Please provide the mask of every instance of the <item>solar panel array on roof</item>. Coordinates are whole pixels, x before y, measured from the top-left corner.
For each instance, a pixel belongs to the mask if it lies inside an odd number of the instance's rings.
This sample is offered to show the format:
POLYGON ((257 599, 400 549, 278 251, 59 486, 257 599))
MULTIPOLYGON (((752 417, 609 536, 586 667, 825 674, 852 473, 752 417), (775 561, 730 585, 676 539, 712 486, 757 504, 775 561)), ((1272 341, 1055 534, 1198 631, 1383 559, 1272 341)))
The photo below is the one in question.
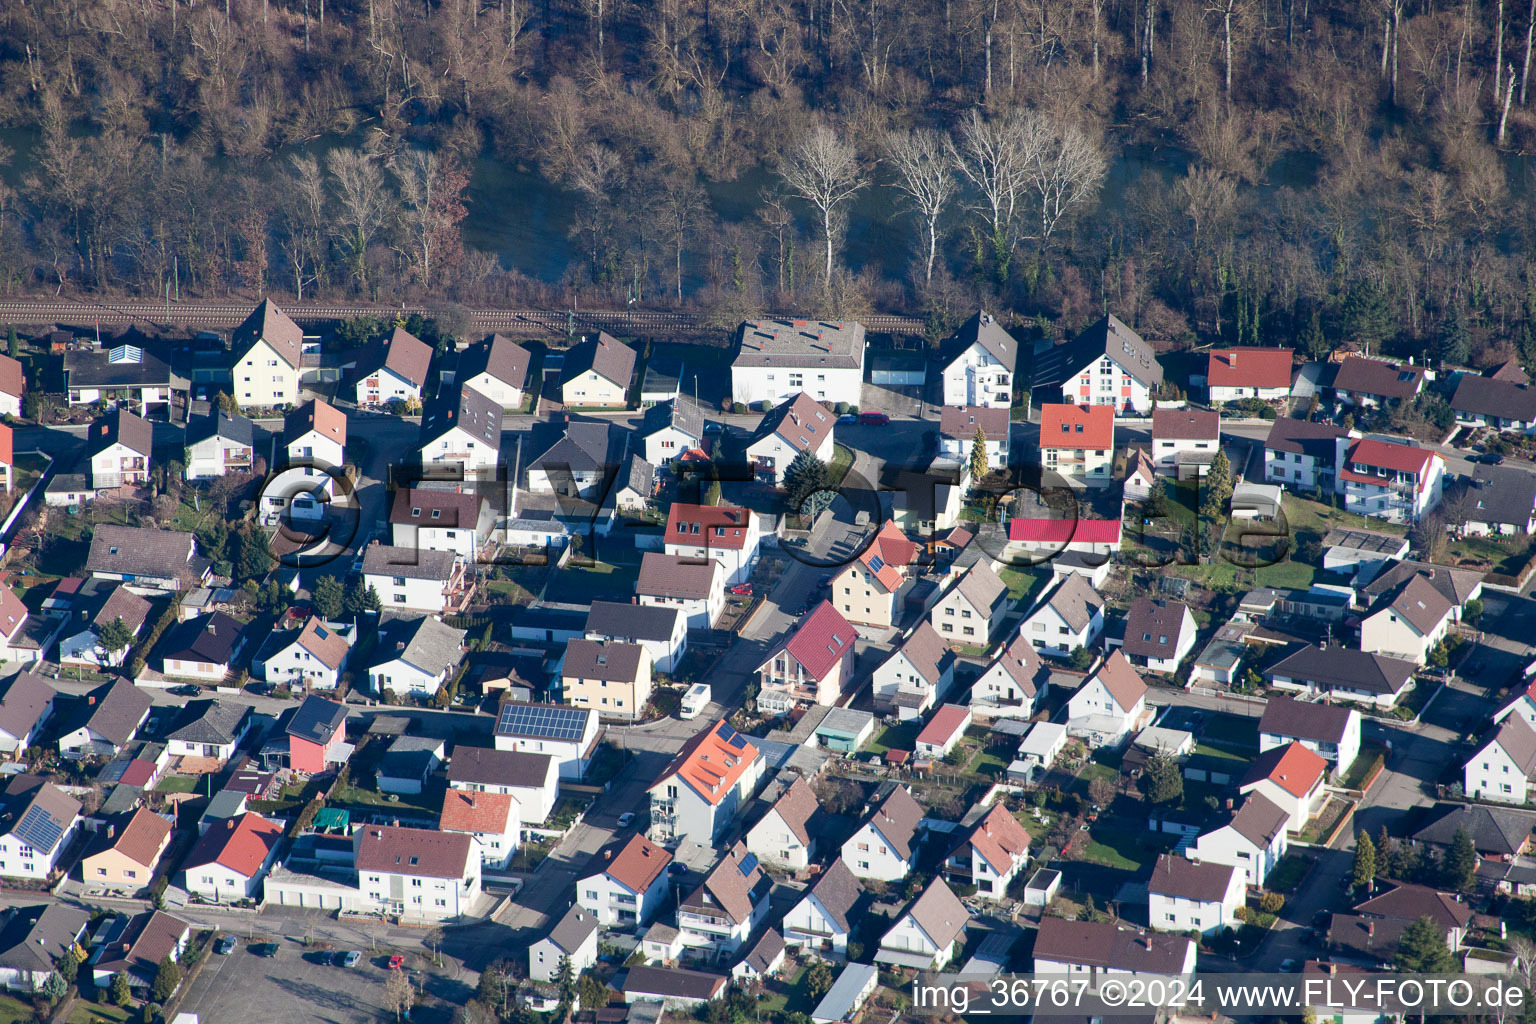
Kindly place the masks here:
POLYGON ((884 568, 885 564, 882 558, 878 555, 872 555, 869 565, 872 572, 878 573, 884 568))
POLYGON ((729 744, 736 749, 744 749, 747 745, 747 739, 738 733, 734 733, 729 739, 729 744))
POLYGON ((546 738, 572 740, 580 739, 586 723, 586 712, 579 709, 510 703, 502 708, 497 731, 546 738))
POLYGON ((32 806, 26 813, 13 831, 20 839, 35 850, 43 852, 51 851, 58 842, 63 833, 62 826, 40 807, 32 806))
POLYGON ((758 867, 759 862, 756 854, 748 853, 739 864, 739 870, 744 877, 749 877, 758 867))

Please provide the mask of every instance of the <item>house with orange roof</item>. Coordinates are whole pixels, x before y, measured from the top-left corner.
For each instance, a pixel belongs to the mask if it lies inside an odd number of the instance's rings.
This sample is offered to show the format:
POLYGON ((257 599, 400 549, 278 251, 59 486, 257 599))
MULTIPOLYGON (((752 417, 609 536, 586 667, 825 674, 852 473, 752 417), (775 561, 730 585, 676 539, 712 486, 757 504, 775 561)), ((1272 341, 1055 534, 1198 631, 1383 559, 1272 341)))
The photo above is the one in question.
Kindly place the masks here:
POLYGON ((225 819, 214 824, 201 837, 182 866, 182 885, 188 892, 216 903, 229 903, 256 898, 262 883, 275 858, 283 832, 282 826, 254 812, 248 812, 235 818, 225 819))
POLYGON ((722 719, 699 733, 684 746, 648 790, 650 797, 650 839, 662 843, 674 843, 686 838, 707 846, 728 829, 757 789, 765 764, 757 747, 722 719))
POLYGON ((964 834, 944 863, 944 871, 951 883, 974 885, 978 897, 1000 900, 1005 897, 1007 888, 1029 859, 1030 834, 1002 803, 997 803, 964 834))
POLYGON ((668 892, 667 871, 673 859, 671 854, 642 835, 634 834, 625 839, 611 843, 594 856, 585 876, 576 882, 576 904, 595 914, 603 927, 629 930, 649 923, 665 900, 668 892))
POLYGON ((96 833, 81 862, 81 874, 86 883, 133 894, 148 886, 153 879, 156 865, 170 844, 172 833, 172 822, 141 806, 130 815, 123 815, 96 833))
POLYGON ((1339 477, 1344 489, 1347 512, 1400 523, 1416 522, 1440 502, 1446 467, 1445 459, 1429 449, 1367 438, 1354 441, 1348 448, 1339 477))
POLYGON ((1115 442, 1115 415, 1113 407, 1106 405, 1082 405, 1046 404, 1041 407, 1040 449, 1042 465, 1046 470, 1060 475, 1070 484, 1076 486, 1106 484, 1112 479, 1115 442))
POLYGON ((830 706, 835 705, 854 675, 855 647, 858 631, 827 601, 823 601, 782 642, 772 649, 758 670, 761 687, 757 702, 760 711, 777 714, 786 713, 800 702, 830 706))
POLYGON ((730 587, 747 580, 758 559, 761 535, 758 517, 750 509, 732 506, 673 503, 670 507, 663 538, 665 553, 691 560, 710 559, 720 564, 725 576, 723 586, 730 587))
POLYGON ((445 832, 459 832, 469 834, 477 840, 484 869, 506 870, 518 847, 521 830, 520 806, 516 798, 510 794, 449 788, 445 792, 440 817, 440 828, 445 832))
POLYGON ((1325 784, 1329 775, 1328 762, 1298 741, 1293 741, 1287 745, 1272 747, 1260 753, 1251 766, 1240 787, 1241 794, 1260 793, 1289 813, 1288 831, 1298 834, 1313 816, 1320 811, 1327 797, 1325 784))
POLYGON ((1294 353, 1291 349, 1244 347, 1237 348, 1214 349, 1209 352, 1206 379, 1209 400, 1213 403, 1239 401, 1245 398, 1257 398, 1264 401, 1282 401, 1290 396, 1294 353))
POLYGON ((887 520, 865 549, 831 580, 831 600, 837 611, 849 622, 881 629, 891 629, 897 622, 898 595, 917 556, 918 548, 893 521, 887 520))

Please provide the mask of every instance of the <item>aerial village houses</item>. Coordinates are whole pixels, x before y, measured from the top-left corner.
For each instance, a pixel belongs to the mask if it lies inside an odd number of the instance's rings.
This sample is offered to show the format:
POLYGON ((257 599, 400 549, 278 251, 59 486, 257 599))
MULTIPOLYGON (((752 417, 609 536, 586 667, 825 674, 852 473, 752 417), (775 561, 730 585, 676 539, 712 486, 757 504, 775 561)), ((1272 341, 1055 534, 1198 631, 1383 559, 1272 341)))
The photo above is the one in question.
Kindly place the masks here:
POLYGON ((597 869, 576 882, 577 904, 594 914, 603 927, 630 929, 649 924, 668 895, 667 870, 672 861, 672 855, 642 835, 634 834, 626 840, 613 842, 595 855, 590 866, 597 869))
POLYGON ((894 522, 887 520, 866 547, 842 570, 833 577, 830 586, 832 604, 848 622, 880 629, 892 628, 898 620, 898 594, 906 580, 908 569, 916 559, 917 547, 894 522))
POLYGON ((473 838, 484 868, 500 871, 507 869, 520 843, 522 827, 519 801, 510 794, 462 790, 451 787, 445 791, 439 821, 439 828, 445 832, 467 834, 473 838))
POLYGON ((1427 665, 1430 651, 1446 637, 1452 624, 1454 608, 1441 592, 1423 575, 1412 576, 1393 591, 1384 595, 1361 617, 1360 650, 1368 654, 1380 654, 1423 665, 1427 665))
POLYGON ((1112 415, 1145 415, 1152 410, 1153 397, 1163 380, 1163 371, 1152 348, 1133 330, 1115 316, 1108 315, 1086 329, 1074 340, 1037 355, 1037 374, 1040 384, 1059 384, 1062 403, 1109 406, 1112 415))
POLYGON ((747 833, 747 849, 765 863, 788 870, 799 871, 808 866, 816 848, 816 840, 810 829, 813 817, 821 810, 815 793, 802 777, 796 776, 791 784, 773 804, 766 815, 747 833))
POLYGON ((269 299, 264 299, 231 335, 231 349, 237 353, 232 370, 234 396, 243 408, 284 408, 297 402, 302 361, 303 331, 269 299))
POLYGON ((254 711, 249 704, 222 701, 215 699, 196 699, 184 705, 167 736, 168 751, 172 757, 188 758, 212 766, 223 766, 243 742, 253 723, 254 711))
POLYGON ((1511 431, 1529 434, 1536 431, 1536 391, 1525 384, 1470 373, 1461 375, 1449 404, 1459 424, 1491 428, 1500 431, 1511 431))
POLYGON ((688 838, 703 845, 710 845, 732 824, 756 790, 763 771, 763 762, 757 747, 722 720, 687 742, 650 788, 650 839, 665 844, 688 838))
POLYGON ((1032 719, 1048 687, 1049 673, 1025 634, 1020 632, 984 670, 973 685, 970 706, 974 714, 985 719, 1006 718, 1032 719))
POLYGON ((182 866, 182 885, 188 891, 214 903, 232 903, 256 898, 262 882, 275 859, 283 827, 252 812, 247 813, 217 823, 201 836, 182 866))
POLYGON ((666 554, 694 560, 711 559, 720 564, 724 574, 724 586, 732 586, 746 581, 758 560, 761 535, 758 516, 749 509, 722 505, 715 506, 674 503, 669 508, 664 537, 664 550, 666 554))
POLYGON ((1351 437, 1349 432, 1335 425, 1280 416, 1272 426, 1265 442, 1265 460, 1264 479, 1266 483, 1277 483, 1301 491, 1319 491, 1326 496, 1342 485, 1346 451, 1351 437))
POLYGON ((430 613, 456 612, 467 600, 474 586, 467 579, 466 566, 451 552, 389 546, 373 541, 364 552, 361 572, 365 586, 374 588, 385 608, 430 613))
POLYGON ((655 671, 666 673, 673 671, 687 649, 687 616, 676 607, 605 601, 591 601, 583 635, 589 640, 605 640, 638 645, 647 652, 655 671))
POLYGON ((945 876, 953 883, 975 886, 979 897, 1003 900, 1011 883, 1029 859, 1030 835, 1002 803, 997 803, 963 835, 944 863, 945 876))
POLYGON ((253 672, 268 683, 310 690, 332 690, 337 687, 351 649, 349 638, 313 615, 306 619, 301 628, 271 634, 253 659, 253 672))
POLYGON ((389 692, 399 695, 431 696, 436 693, 463 658, 466 632, 448 626, 435 616, 417 616, 385 610, 379 618, 379 640, 366 676, 373 693, 382 696, 389 692))
POLYGON ((637 356, 636 351, 601 331, 597 336, 572 347, 564 356, 561 379, 561 400, 568 408, 626 408, 637 356))
POLYGON ((725 607, 724 569, 714 559, 692 558, 651 551, 643 554, 636 585, 637 598, 640 605, 675 610, 684 618, 688 628, 709 629, 725 607))
POLYGON ((844 956, 854 922, 853 913, 863 894, 863 888, 844 860, 839 857, 806 889, 804 895, 785 915, 782 924, 785 944, 794 947, 804 947, 813 952, 844 956))
POLYGON ((152 704, 151 696, 121 676, 100 686, 86 695, 84 707, 78 717, 70 719, 62 729, 58 744, 61 755, 78 757, 93 756, 112 757, 120 753, 132 739, 148 717, 152 704))
POLYGON ((940 699, 947 695, 953 683, 956 658, 945 642, 926 620, 920 622, 900 644, 874 671, 872 681, 873 696, 877 707, 894 708, 902 721, 920 717, 940 699))
POLYGON ((833 453, 834 416, 825 407, 802 392, 780 403, 766 414, 754 432, 747 438, 746 457, 756 479, 774 485, 782 485, 789 467, 802 452, 827 464, 831 461, 833 453))
POLYGON ((119 408, 92 423, 89 434, 89 452, 90 486, 99 491, 125 486, 134 487, 148 483, 151 464, 153 427, 149 422, 123 409, 119 408))
POLYGON ((894 925, 882 935, 879 947, 874 956, 876 962, 894 966, 936 970, 949 963, 970 919, 970 913, 941 877, 935 877, 923 891, 896 920, 894 925))
POLYGON ((769 651, 767 658, 758 668, 761 688, 757 700, 758 707, 766 713, 785 714, 797 703, 805 702, 826 706, 834 705, 853 678, 857 630, 844 619, 829 602, 823 601, 777 646, 769 651))
POLYGON ((712 954, 734 955, 743 948, 748 938, 767 918, 772 880, 742 842, 738 841, 723 855, 698 888, 683 898, 678 907, 678 928, 684 948, 704 950, 712 954))
POLYGON ((1467 536, 1509 536, 1536 533, 1536 476, 1519 468, 1478 465, 1473 468, 1473 477, 1466 485, 1465 505, 1447 506, 1448 510, 1466 507, 1466 520, 1458 524, 1454 522, 1447 524, 1467 536))
POLYGON ((169 846, 172 836, 172 822, 142 806, 135 810, 123 821, 110 822, 106 828, 97 832, 81 861, 81 876, 86 883, 133 894, 148 886, 153 879, 156 865, 169 846))
POLYGON ((1008 587, 985 562, 977 562, 943 593, 930 611, 929 620, 947 643, 989 647, 1008 608, 1008 587))
POLYGON ((1327 797, 1326 783, 1330 774, 1327 761, 1298 741, 1291 741, 1288 745, 1271 747, 1263 751, 1250 767, 1239 788, 1241 794, 1259 792, 1290 815, 1287 827, 1292 834, 1299 834, 1314 815, 1320 811, 1327 797))
POLYGON ((596 712, 552 704, 508 702, 502 705, 495 728, 494 743, 496 749, 548 754, 556 759, 560 777, 576 780, 583 778, 599 743, 600 723, 596 712))
POLYGON ((966 728, 971 724, 971 713, 967 707, 951 704, 945 704, 938 707, 915 739, 915 754, 923 758, 938 760, 948 756, 963 736, 966 728))
POLYGON ((1245 905, 1246 885, 1242 872, 1232 865, 1194 861, 1178 855, 1164 853, 1157 857, 1148 886, 1149 925, 1156 931, 1171 932, 1197 931, 1204 935, 1210 935, 1223 929, 1239 927, 1238 908, 1245 905))
POLYGON ((1045 404, 1041 408, 1040 446, 1042 463, 1045 469, 1064 478, 1069 485, 1078 486, 1107 484, 1112 478, 1115 444, 1115 419, 1113 410, 1107 406, 1045 404))
POLYGON ((1288 828, 1291 815, 1260 792, 1252 792, 1227 824, 1199 836, 1188 855, 1201 861, 1234 866, 1243 874, 1246 884, 1255 888, 1262 887, 1268 874, 1285 855, 1288 848, 1288 828))
POLYGON ((491 336, 461 352, 453 381, 455 385, 473 390, 497 403, 506 411, 516 411, 523 407, 532 353, 499 333, 491 336))
POLYGON ((38 880, 49 879, 60 866, 61 859, 71 846, 81 822, 81 803, 50 782, 35 775, 11 775, 0 799, 6 816, 0 834, 0 876, 38 880))
POLYGON ((54 716, 58 693, 44 676, 24 670, 3 681, 0 693, 0 751, 15 757, 21 757, 29 747, 33 746, 45 727, 54 716))
POLYGON ((1197 637, 1197 625, 1187 605, 1177 601, 1153 600, 1144 596, 1135 598, 1128 612, 1120 649, 1132 664, 1165 674, 1173 674, 1192 650, 1197 637))
POLYGON ((1371 439, 1361 439, 1351 444, 1345 456, 1345 467, 1341 473, 1346 501, 1346 510, 1355 514, 1385 519, 1392 522, 1416 522, 1440 502, 1445 472, 1445 459, 1436 453, 1422 448, 1371 439))
POLYGON ((121 666, 128 656, 132 640, 136 640, 146 623, 152 607, 148 601, 125 586, 104 581, 90 580, 80 587, 71 601, 66 618, 60 630, 57 655, 60 666, 79 666, 89 668, 121 666), (111 623, 120 621, 127 628, 130 646, 109 650, 102 638, 102 630, 111 623))
POLYGON ((246 645, 247 639, 243 624, 221 610, 174 625, 162 642, 160 658, 162 671, 168 676, 183 677, 215 682, 222 681, 231 671, 234 662, 246 645))
POLYGON ((333 766, 345 764, 352 752, 352 746, 345 741, 347 709, 344 704, 310 694, 302 702, 288 721, 285 729, 288 746, 288 766, 297 773, 318 774, 333 766))
POLYGON ((535 981, 548 983, 557 981, 562 961, 568 962, 575 977, 597 964, 599 923, 594 913, 574 904, 555 925, 547 936, 529 947, 529 977, 535 981))
POLYGON ((888 882, 905 878, 915 865, 918 850, 917 835, 923 815, 922 809, 906 787, 893 783, 883 783, 870 810, 857 831, 842 846, 842 859, 857 878, 888 882))
POLYGON ((690 396, 680 395, 646 409, 636 433, 645 460, 652 465, 660 467, 683 458, 690 452, 704 453, 704 411, 690 396))
POLYGON ((1361 744, 1361 717, 1358 711, 1334 704, 1324 703, 1305 703, 1283 695, 1269 698, 1259 724, 1259 743, 1261 753, 1297 742, 1328 761, 1332 773, 1345 773, 1358 755, 1361 744))
POLYGON ((210 569, 208 561, 197 556, 193 535, 189 532, 100 524, 93 528, 91 545, 86 562, 86 570, 96 579, 123 582, 141 590, 160 591, 178 591, 185 585, 195 585, 208 576, 210 569))
POLYGON ((284 457, 281 465, 285 471, 262 491, 263 515, 270 517, 288 510, 290 514, 313 517, 323 514, 325 505, 342 496, 342 485, 338 481, 346 461, 347 419, 344 413, 320 399, 313 399, 285 415, 281 443, 284 457))
POLYGON ((747 405, 776 405, 802 391, 820 403, 857 405, 861 402, 865 349, 864 325, 853 321, 760 320, 745 322, 740 329, 739 348, 731 367, 732 400, 747 405))
POLYGON ((1530 798, 1532 780, 1536 778, 1536 733, 1522 716, 1509 715, 1499 728, 1466 763, 1464 769, 1464 791, 1471 798, 1518 805, 1526 804, 1530 798))
POLYGON ((469 913, 481 890, 481 861, 474 838, 468 834, 368 824, 354 833, 356 871, 364 900, 378 910, 411 921, 437 921, 469 913))
POLYGON ((1421 367, 1394 363, 1373 357, 1349 356, 1338 364, 1333 384, 1333 388, 1338 398, 1345 403, 1367 407, 1412 401, 1422 389, 1425 375, 1421 367))
POLYGON ((362 359, 355 388, 355 403, 360 408, 395 405, 408 406, 413 404, 419 407, 427 382, 433 355, 433 348, 398 325, 389 338, 371 347, 362 359))
POLYGON ((1117 746, 1126 740, 1145 712, 1147 687, 1141 677, 1119 651, 1109 656, 1081 686, 1067 703, 1068 727, 1072 735, 1086 737, 1093 746, 1117 746))
POLYGON ((540 825, 545 821, 557 800, 559 775, 558 765, 553 755, 513 750, 501 750, 455 744, 447 771, 448 787, 469 792, 488 792, 514 796, 518 802, 522 822, 526 825, 540 825))
POLYGON ((1075 573, 1061 578, 1041 599, 1019 626, 1019 636, 1027 638, 1031 646, 1040 654, 1058 658, 1069 657, 1075 649, 1093 647, 1104 629, 1103 598, 1084 578, 1075 573))
POLYGON ((25 393, 24 369, 22 363, 8 355, 0 354, 0 416, 8 415, 17 418, 21 417, 23 410, 22 400, 25 393))
POLYGON ((1393 707, 1406 693, 1419 666, 1414 662, 1339 646, 1324 647, 1309 645, 1269 667, 1264 674, 1270 685, 1279 689, 1382 707, 1393 707))
POLYGON ((233 473, 248 473, 254 470, 255 444, 255 426, 253 421, 243 416, 231 416, 221 410, 216 410, 207 415, 194 418, 187 426, 185 452, 185 476, 187 480, 213 479, 233 473))
POLYGON ((86 941, 91 916, 86 910, 58 903, 11 907, 0 914, 0 987, 22 994, 40 994, 56 971, 56 966, 64 956, 72 956, 76 946, 86 941))
POLYGON ((573 420, 566 423, 564 433, 546 450, 528 464, 527 485, 530 494, 556 494, 595 502, 601 499, 615 477, 615 468, 624 456, 627 434, 608 422, 573 420))
POLYGON ((389 518, 394 544, 398 547, 450 552, 467 564, 475 564, 482 548, 490 541, 495 519, 491 504, 485 495, 456 484, 450 487, 422 486, 397 489, 391 506, 389 518))
POLYGON ((593 709, 603 716, 633 720, 641 717, 652 693, 652 661, 648 648, 636 643, 579 638, 568 641, 561 664, 562 694, 574 706, 593 709))
POLYGON ((504 413, 500 404, 468 387, 443 392, 424 409, 419 436, 418 453, 422 470, 429 478, 452 480, 495 480, 501 465, 500 447, 504 413))
POLYGON ((1293 349, 1249 348, 1212 349, 1209 353, 1206 375, 1207 394, 1212 403, 1236 402, 1249 397, 1272 402, 1285 400, 1290 396, 1294 355, 1293 349))
POLYGON ((939 346, 942 369, 942 401, 945 406, 970 406, 1006 410, 1011 407, 1015 383, 1014 377, 1018 358, 1018 342, 986 311, 978 311, 939 346))
POLYGON ((978 432, 982 435, 988 470, 1007 469, 1010 460, 1010 420, 1007 408, 989 408, 981 406, 946 406, 941 410, 939 433, 939 451, 942 456, 968 465, 978 432))
POLYGON ((1180 479, 1205 475, 1221 446, 1219 413, 1212 410, 1182 409, 1159 407, 1153 411, 1151 435, 1154 465, 1158 473, 1176 476, 1180 479))

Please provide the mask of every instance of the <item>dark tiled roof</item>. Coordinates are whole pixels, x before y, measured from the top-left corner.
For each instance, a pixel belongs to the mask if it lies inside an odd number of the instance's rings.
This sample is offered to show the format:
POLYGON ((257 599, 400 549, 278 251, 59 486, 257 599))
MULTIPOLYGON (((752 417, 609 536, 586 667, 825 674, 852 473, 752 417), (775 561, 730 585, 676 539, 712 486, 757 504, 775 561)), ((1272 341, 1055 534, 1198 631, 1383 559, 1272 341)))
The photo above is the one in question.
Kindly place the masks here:
POLYGON ((269 299, 264 299, 231 335, 232 350, 240 357, 259 339, 267 341, 290 366, 297 368, 301 367, 303 331, 300 327, 269 299))
POLYGON ((228 744, 237 736, 252 713, 250 705, 223 702, 215 699, 198 699, 186 704, 178 720, 177 727, 168 734, 167 738, 191 743, 228 744))
POLYGON ((1453 410, 1510 420, 1528 422, 1536 419, 1536 391, 1526 386, 1494 378, 1467 374, 1461 377, 1450 403, 1453 410))
POLYGON ((1467 926, 1473 916, 1471 908, 1454 895, 1416 884, 1401 884, 1356 906, 1354 910, 1361 915, 1399 920, 1410 923, 1427 916, 1445 930, 1467 926))
POLYGON ((93 455, 104 451, 115 444, 121 444, 133 451, 146 456, 151 455, 153 444, 153 427, 149 422, 126 410, 119 408, 92 423, 89 432, 89 452, 93 455))
POLYGON ((1151 658, 1167 658, 1173 655, 1180 640, 1185 623, 1186 605, 1175 601, 1155 601, 1143 596, 1135 599, 1127 616, 1123 646, 1127 654, 1151 658))
POLYGON ((1468 521, 1510 525, 1522 530, 1526 529, 1536 509, 1536 475, 1519 468, 1476 465, 1469 488, 1471 504, 1467 514, 1468 521))
POLYGON ((643 556, 636 586, 637 594, 687 600, 705 600, 711 596, 719 564, 711 559, 697 560, 656 552, 646 552, 643 556))
POLYGON ((948 338, 940 344, 941 359, 948 365, 978 343, 1000 363, 1011 372, 1016 369, 1018 356, 1018 344, 1015 338, 997 322, 991 314, 981 310, 971 316, 948 338))
POLYGON ((1342 742, 1353 711, 1337 705, 1302 702, 1286 695, 1274 695, 1269 699, 1259 723, 1259 732, 1329 743, 1342 742))
POLYGON ((326 744, 347 719, 346 705, 312 694, 306 697, 287 726, 287 735, 318 744, 326 744))
POLYGON ((1237 868, 1230 865, 1211 863, 1200 863, 1175 854, 1159 854, 1148 885, 1149 893, 1201 902, 1219 902, 1225 897, 1237 868))
POLYGON ((529 351, 501 334, 492 334, 481 342, 467 349, 461 355, 456 377, 457 383, 465 384, 473 377, 485 373, 515 388, 522 389, 527 379, 531 358, 529 351))
POLYGON ((254 421, 244 416, 231 416, 221 410, 217 410, 209 414, 196 417, 189 423, 186 432, 186 443, 189 447, 213 437, 219 437, 249 447, 254 445, 254 421))
POLYGON ((1478 852, 1486 856, 1508 857, 1522 851, 1536 829, 1536 813, 1512 808, 1498 808, 1481 805, 1463 805, 1451 809, 1435 821, 1413 834, 1414 842, 1426 842, 1448 847, 1453 843, 1456 832, 1465 828, 1478 852))
POLYGON ((851 916, 854 908, 864 893, 861 883, 839 856, 807 890, 807 895, 813 895, 838 926, 846 931, 851 930, 852 924, 851 916))
POLYGON ((1333 385, 1336 390, 1353 392, 1393 399, 1408 399, 1414 396, 1422 382, 1424 372, 1422 368, 1371 358, 1352 356, 1345 359, 1339 364, 1333 385))
POLYGON ((562 670, 563 677, 630 683, 638 679, 646 651, 640 644, 575 638, 567 642, 562 670))
POLYGON ((6 911, 0 921, 0 967, 23 972, 46 972, 52 970, 57 960, 69 950, 89 924, 90 914, 83 910, 63 904, 50 904, 14 907, 6 911))
POLYGON ((1135 331, 1114 315, 1108 315, 1086 329, 1075 339, 1063 347, 1067 350, 1059 355, 1064 372, 1061 379, 1068 378, 1106 355, 1119 364, 1124 371, 1146 387, 1153 387, 1163 380, 1163 370, 1156 358, 1153 348, 1135 331))
POLYGON ((471 388, 445 389, 425 411, 421 425, 420 446, 424 447, 456 427, 461 429, 478 442, 499 448, 505 413, 500 405, 471 388))
POLYGON ((712 1000, 727 986, 728 979, 722 976, 678 968, 662 968, 637 965, 629 968, 623 987, 625 995, 658 995, 685 999, 712 1000))
POLYGON ((526 788, 541 788, 548 777, 552 756, 546 754, 468 746, 455 746, 448 768, 449 783, 508 786, 526 788))
POLYGON ((87 715, 84 722, 91 730, 119 747, 129 741, 152 704, 151 696, 125 678, 119 677, 91 692, 86 700, 94 699, 94 704, 87 704, 87 715))
POLYGON ((18 739, 27 735, 51 707, 58 693, 44 677, 25 670, 9 678, 0 694, 0 731, 18 739))
POLYGON ((1267 437, 1265 447, 1269 450, 1309 456, 1331 467, 1335 458, 1335 446, 1337 439, 1347 437, 1347 432, 1339 427, 1329 424, 1283 417, 1276 420, 1267 437))
POLYGON ((433 830, 374 825, 367 825, 355 833, 356 867, 362 871, 444 878, 461 878, 472 853, 472 837, 464 833, 446 833, 433 830))
POLYGON ((1151 932, 1114 922, 1069 921, 1063 918, 1047 916, 1041 919, 1035 943, 1034 956, 1037 961, 1075 964, 1141 973, 1176 975, 1182 971, 1192 940, 1181 936, 1151 932))
POLYGON ((1418 667, 1412 662, 1337 646, 1325 648, 1310 645, 1270 667, 1268 674, 1334 688, 1377 694, 1398 693, 1410 680, 1418 667))
POLYGON ((162 659, 191 661, 216 665, 227 665, 233 657, 243 632, 242 624, 224 612, 217 611, 176 625, 162 650, 162 659))
POLYGON ((670 426, 696 441, 702 440, 704 420, 703 410, 690 396, 681 396, 653 405, 644 412, 638 432, 641 436, 648 436, 670 426))
POLYGON ((627 388, 632 378, 637 352, 601 331, 596 338, 581 343, 569 350, 563 361, 562 383, 572 380, 588 370, 621 387, 627 388))
POLYGON ((639 642, 643 641, 670 642, 674 634, 678 611, 674 608, 659 607, 609 601, 592 601, 585 626, 585 632, 621 641, 639 642))
POLYGON ((102 524, 95 526, 86 565, 91 572, 173 578, 188 567, 193 551, 193 537, 190 533, 152 528, 131 527, 102 524))

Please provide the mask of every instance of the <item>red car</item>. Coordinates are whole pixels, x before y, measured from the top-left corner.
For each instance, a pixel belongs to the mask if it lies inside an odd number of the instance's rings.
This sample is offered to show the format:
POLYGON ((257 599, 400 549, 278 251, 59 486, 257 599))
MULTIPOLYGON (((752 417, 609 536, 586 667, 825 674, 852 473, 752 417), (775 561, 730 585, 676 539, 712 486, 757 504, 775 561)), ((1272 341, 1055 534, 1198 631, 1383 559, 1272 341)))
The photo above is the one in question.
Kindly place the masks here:
POLYGON ((859 414, 859 421, 861 425, 874 426, 886 426, 890 424, 890 418, 887 414, 880 412, 864 412, 859 414))
POLYGON ((399 970, 404 967, 405 959, 402 955, 397 954, 389 957, 387 963, 388 970, 399 970))
POLYGON ((751 596, 753 592, 752 584, 748 583, 741 583, 731 587, 730 592, 735 595, 742 596, 751 596))

